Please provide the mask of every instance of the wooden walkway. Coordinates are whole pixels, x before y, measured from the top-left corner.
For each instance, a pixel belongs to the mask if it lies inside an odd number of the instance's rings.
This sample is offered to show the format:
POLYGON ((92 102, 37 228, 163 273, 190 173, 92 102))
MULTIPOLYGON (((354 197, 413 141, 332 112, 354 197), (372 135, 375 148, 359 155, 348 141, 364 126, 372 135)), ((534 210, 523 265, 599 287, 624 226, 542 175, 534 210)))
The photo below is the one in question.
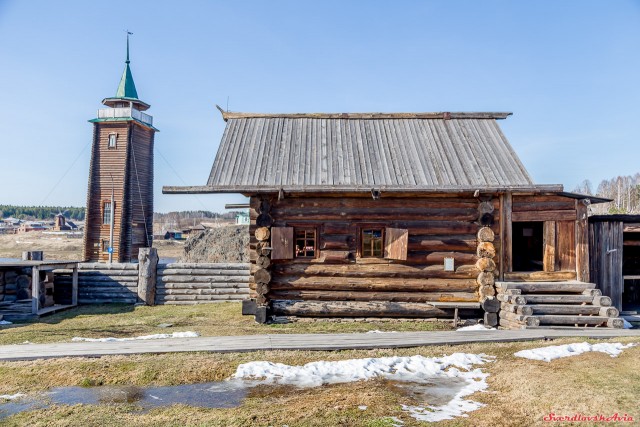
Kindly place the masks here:
POLYGON ((640 330, 627 330, 604 328, 592 328, 586 329, 568 328, 566 329, 547 329, 471 331, 375 333, 329 334, 285 334, 207 337, 98 343, 94 342, 74 342, 43 344, 24 344, 0 346, 0 361, 28 360, 67 357, 99 357, 107 355, 151 354, 181 352, 244 352, 266 350, 313 350, 322 351, 352 349, 404 348, 433 345, 451 345, 481 342, 507 342, 549 339, 565 337, 609 339, 623 337, 637 337, 640 341, 640 330))

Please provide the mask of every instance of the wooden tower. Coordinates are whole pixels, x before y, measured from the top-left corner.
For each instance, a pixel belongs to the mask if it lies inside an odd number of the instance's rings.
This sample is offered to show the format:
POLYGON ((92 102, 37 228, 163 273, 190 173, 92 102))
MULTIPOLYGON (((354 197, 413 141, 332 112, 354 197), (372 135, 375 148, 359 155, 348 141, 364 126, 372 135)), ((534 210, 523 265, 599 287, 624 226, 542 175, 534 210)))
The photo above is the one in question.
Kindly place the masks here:
POLYGON ((139 248, 152 246, 153 198, 153 147, 155 130, 152 117, 144 112, 151 106, 138 98, 130 67, 128 32, 126 65, 115 96, 101 101, 107 108, 98 110, 97 118, 88 121, 93 123, 93 141, 89 175, 84 244, 84 258, 89 261, 118 262, 127 262, 137 259, 139 248))

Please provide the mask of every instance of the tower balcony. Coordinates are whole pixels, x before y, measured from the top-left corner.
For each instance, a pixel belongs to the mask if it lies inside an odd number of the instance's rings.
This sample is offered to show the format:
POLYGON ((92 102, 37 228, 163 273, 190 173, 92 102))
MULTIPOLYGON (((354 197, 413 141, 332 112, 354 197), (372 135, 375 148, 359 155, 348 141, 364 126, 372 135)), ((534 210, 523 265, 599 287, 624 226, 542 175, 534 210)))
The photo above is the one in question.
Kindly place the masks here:
POLYGON ((153 126, 153 117, 132 107, 119 107, 116 108, 99 109, 97 115, 98 119, 114 118, 132 118, 137 120, 148 125, 153 126))

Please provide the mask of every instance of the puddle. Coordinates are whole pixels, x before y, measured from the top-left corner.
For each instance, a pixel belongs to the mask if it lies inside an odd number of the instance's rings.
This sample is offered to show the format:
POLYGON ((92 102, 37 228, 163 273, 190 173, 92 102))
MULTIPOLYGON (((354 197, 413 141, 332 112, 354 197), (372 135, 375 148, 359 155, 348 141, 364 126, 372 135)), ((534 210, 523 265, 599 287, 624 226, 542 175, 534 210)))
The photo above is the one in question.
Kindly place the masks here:
MULTIPOLYGON (((275 398, 296 394, 301 388, 292 385, 282 384, 265 384, 262 380, 232 379, 225 381, 173 386, 151 387, 119 386, 77 387, 60 387, 51 389, 36 396, 26 396, 5 402, 0 402, 0 419, 22 412, 48 408, 52 405, 131 405, 141 414, 151 409, 179 404, 205 408, 231 408, 239 406, 245 398, 275 398)), ((407 404, 412 408, 438 407, 448 405, 470 382, 469 378, 434 376, 417 381, 403 381, 380 378, 375 380, 376 386, 385 387, 406 398, 407 404)))
POLYGON ((227 381, 184 385, 155 387, 115 386, 85 387, 64 387, 54 388, 37 396, 27 396, 4 403, 0 402, 0 419, 21 412, 47 408, 52 405, 75 405, 80 404, 89 405, 110 404, 115 405, 132 404, 144 411, 154 408, 179 404, 208 408, 230 408, 239 406, 247 395, 248 387, 254 384, 250 382, 227 381))
POLYGON ((406 382, 390 380, 382 380, 382 383, 387 387, 411 400, 412 405, 437 407, 445 405, 455 398, 455 397, 462 389, 470 383, 467 379, 455 377, 434 377, 422 382, 406 382))

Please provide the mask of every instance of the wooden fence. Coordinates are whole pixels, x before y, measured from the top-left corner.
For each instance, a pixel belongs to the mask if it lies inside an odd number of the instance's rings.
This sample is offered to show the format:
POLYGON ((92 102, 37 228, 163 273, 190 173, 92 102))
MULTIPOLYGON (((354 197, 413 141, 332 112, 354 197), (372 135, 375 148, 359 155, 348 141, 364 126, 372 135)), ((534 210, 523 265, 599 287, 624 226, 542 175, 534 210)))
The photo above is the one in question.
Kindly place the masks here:
POLYGON ((249 264, 237 263, 217 263, 213 264, 197 263, 173 263, 169 264, 159 264, 157 270, 156 295, 155 304, 174 304, 178 305, 209 303, 234 300, 241 300, 249 298, 249 264))
MULTIPOLYGON (((78 302, 81 304, 93 304, 118 303, 133 304, 137 302, 138 271, 138 264, 132 263, 82 263, 78 265, 78 302)), ((72 276, 65 271, 56 271, 55 280, 55 284, 70 283, 72 276)))
MULTIPOLYGON (((158 264, 156 274, 155 304, 174 304, 179 305, 209 303, 245 299, 249 298, 249 264, 237 263, 172 263, 170 264, 158 264)), ((82 263, 78 265, 79 280, 78 298, 79 304, 95 304, 116 303, 133 304, 138 302, 139 263, 82 263)), ((71 278, 70 271, 57 270, 54 283, 70 283, 71 278)))

